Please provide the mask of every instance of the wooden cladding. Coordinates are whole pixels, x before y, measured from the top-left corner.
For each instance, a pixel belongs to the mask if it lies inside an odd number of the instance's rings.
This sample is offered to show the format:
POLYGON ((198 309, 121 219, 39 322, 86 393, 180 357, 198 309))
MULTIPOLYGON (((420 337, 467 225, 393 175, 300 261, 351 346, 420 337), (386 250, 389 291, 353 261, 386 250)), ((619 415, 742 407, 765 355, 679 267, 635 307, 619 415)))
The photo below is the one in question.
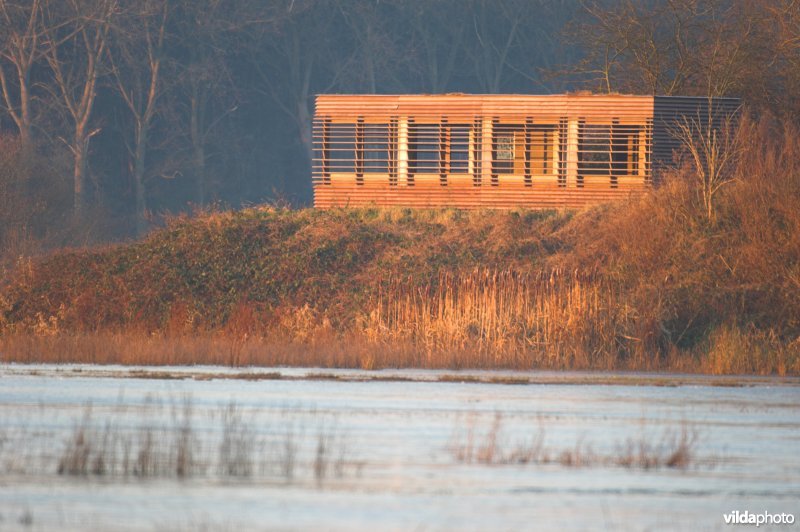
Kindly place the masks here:
MULTIPOLYGON (((664 122, 681 114, 700 110, 705 99, 681 98, 671 113, 669 98, 612 95, 506 96, 439 95, 382 96, 370 95, 318 95, 314 127, 315 156, 313 174, 315 207, 381 205, 480 207, 576 207, 640 193, 652 184, 654 115, 664 122), (653 109, 657 100, 659 112, 653 109)), ((665 127, 657 125, 661 144, 667 146, 662 134, 665 127)))

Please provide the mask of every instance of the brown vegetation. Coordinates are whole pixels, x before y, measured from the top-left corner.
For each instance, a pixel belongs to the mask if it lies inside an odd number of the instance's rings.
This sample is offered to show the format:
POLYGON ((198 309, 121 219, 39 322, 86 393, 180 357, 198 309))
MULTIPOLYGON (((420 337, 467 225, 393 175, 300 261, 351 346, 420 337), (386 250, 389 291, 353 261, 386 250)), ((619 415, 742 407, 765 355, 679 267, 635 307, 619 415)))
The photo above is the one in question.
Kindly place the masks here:
POLYGON ((642 199, 578 212, 481 211, 378 209, 320 211, 268 209, 208 213, 192 219, 180 218, 142 242, 99 250, 66 252, 21 264, 0 293, 0 350, 4 361, 156 364, 287 365, 353 367, 646 369, 727 373, 800 374, 800 141, 795 127, 766 119, 756 122, 746 119, 740 127, 739 152, 728 184, 713 195, 713 219, 690 164, 665 177, 665 185, 642 199))
POLYGON ((198 419, 191 397, 186 396, 178 404, 166 405, 157 399, 144 405, 139 420, 126 418, 125 410, 99 413, 87 405, 80 421, 76 423, 61 446, 55 433, 39 431, 35 436, 48 451, 38 456, 24 454, 25 445, 33 436, 25 431, 7 431, 2 434, 4 445, 0 450, 0 469, 6 473, 25 474, 55 473, 62 475, 85 477, 190 478, 213 477, 230 480, 258 479, 283 483, 302 482, 305 474, 319 486, 330 478, 341 478, 359 473, 362 464, 349 459, 346 436, 332 423, 325 423, 325 417, 311 419, 317 431, 308 430, 293 411, 287 409, 278 424, 262 424, 253 413, 233 403, 213 409, 205 413, 208 419, 198 419), (219 438, 208 438, 208 421, 220 422, 219 438), (195 427, 199 421, 205 428, 199 432, 195 427))
POLYGON ((686 469, 697 462, 697 433, 684 424, 678 431, 672 428, 664 430, 660 437, 650 434, 643 434, 636 438, 629 438, 622 444, 617 444, 614 452, 600 453, 594 452, 591 445, 579 437, 572 447, 560 449, 545 445, 546 430, 541 425, 526 439, 513 443, 508 441, 504 433, 504 423, 502 415, 498 413, 489 427, 482 429, 478 425, 474 414, 467 419, 466 427, 457 426, 450 443, 449 450, 452 456, 458 463, 492 465, 558 464, 565 467, 615 466, 631 469, 646 470, 664 468, 686 469))

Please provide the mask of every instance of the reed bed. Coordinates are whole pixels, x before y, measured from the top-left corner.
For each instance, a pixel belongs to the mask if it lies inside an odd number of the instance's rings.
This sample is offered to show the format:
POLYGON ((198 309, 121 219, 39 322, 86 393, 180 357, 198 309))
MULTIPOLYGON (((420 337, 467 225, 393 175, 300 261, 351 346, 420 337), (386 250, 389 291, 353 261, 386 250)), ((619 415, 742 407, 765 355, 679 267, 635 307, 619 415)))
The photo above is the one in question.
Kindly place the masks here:
POLYGON ((639 318, 630 308, 620 304, 619 288, 595 277, 555 271, 547 275, 518 273, 514 270, 477 270, 460 274, 442 273, 431 282, 421 285, 410 279, 392 279, 382 285, 366 312, 343 330, 335 330, 330 319, 307 306, 279 313, 279 319, 259 321, 252 310, 240 307, 234 318, 223 331, 197 331, 192 335, 171 333, 175 326, 169 325, 164 332, 119 332, 69 333, 60 329, 58 315, 43 319, 33 333, 0 338, 4 360, 20 362, 74 362, 135 365, 173 365, 202 364, 240 366, 268 366, 291 365, 374 369, 388 367, 530 369, 534 368, 611 369, 631 366, 642 342, 635 336, 639 318))
POLYGON ((469 367, 526 369, 539 367, 584 369, 589 368, 615 368, 636 351, 637 338, 633 336, 638 316, 620 303, 619 288, 591 276, 556 271, 545 274, 528 274, 507 270, 477 270, 460 274, 441 273, 434 283, 419 288, 407 280, 394 280, 380 294, 376 307, 369 315, 363 326, 364 335, 380 349, 394 345, 411 345, 419 358, 415 364, 424 367, 469 367))
POLYGON ((187 328, 185 312, 180 306, 161 330, 128 329, 75 332, 63 326, 59 314, 40 318, 31 332, 0 335, 0 356, 5 362, 146 365, 292 366, 371 369, 390 368, 470 369, 546 369, 663 370, 732 374, 736 373, 789 374, 800 371, 800 342, 785 344, 772 333, 723 324, 695 349, 664 351, 658 340, 663 338, 663 320, 659 318, 659 307, 633 304, 624 284, 601 275, 559 270, 542 273, 527 273, 514 270, 477 269, 456 274, 445 271, 424 284, 411 277, 394 277, 380 284, 359 317, 345 324, 308 305, 274 310, 268 314, 245 304, 238 305, 222 329, 187 328))

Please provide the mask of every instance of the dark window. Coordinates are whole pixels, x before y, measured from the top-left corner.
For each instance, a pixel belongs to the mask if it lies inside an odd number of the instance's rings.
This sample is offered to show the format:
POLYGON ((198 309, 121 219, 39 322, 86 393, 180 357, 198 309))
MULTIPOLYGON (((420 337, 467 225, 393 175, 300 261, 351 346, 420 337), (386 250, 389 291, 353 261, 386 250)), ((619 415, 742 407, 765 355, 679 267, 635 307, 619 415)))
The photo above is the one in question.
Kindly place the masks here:
POLYGON ((611 148, 612 144, 611 131, 611 126, 607 125, 588 125, 584 124, 580 129, 579 134, 578 159, 579 160, 578 171, 580 175, 611 175, 611 148))
POLYGON ((364 124, 363 142, 364 158, 364 173, 388 173, 389 169, 389 164, 391 157, 389 135, 389 128, 388 124, 364 124))
POLYGON ((440 148, 440 129, 439 124, 410 124, 409 131, 409 171, 412 173, 422 173, 439 174, 440 148))
POLYGON ((450 145, 449 160, 449 173, 467 173, 469 168, 469 140, 471 127, 468 125, 454 125, 449 125, 449 141, 450 145))
POLYGON ((625 175, 634 175, 638 173, 639 153, 639 126, 623 125, 617 125, 613 127, 612 140, 612 175, 616 176, 625 175))
POLYGON ((329 171, 332 173, 356 173, 356 124, 347 124, 337 123, 330 125, 328 142, 329 162, 329 171))

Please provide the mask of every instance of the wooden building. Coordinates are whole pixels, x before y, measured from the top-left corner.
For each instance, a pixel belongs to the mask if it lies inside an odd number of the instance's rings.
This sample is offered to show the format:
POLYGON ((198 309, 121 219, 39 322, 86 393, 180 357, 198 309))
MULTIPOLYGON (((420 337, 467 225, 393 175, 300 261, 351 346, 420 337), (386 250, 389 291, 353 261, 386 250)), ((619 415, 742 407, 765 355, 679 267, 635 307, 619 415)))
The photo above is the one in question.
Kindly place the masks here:
POLYGON ((318 95, 314 123, 314 203, 316 207, 387 205, 419 207, 523 207, 540 208, 575 207, 639 194, 658 181, 658 169, 673 160, 673 151, 681 146, 673 134, 676 121, 685 118, 717 127, 739 107, 737 99, 581 94, 558 95, 318 95))

